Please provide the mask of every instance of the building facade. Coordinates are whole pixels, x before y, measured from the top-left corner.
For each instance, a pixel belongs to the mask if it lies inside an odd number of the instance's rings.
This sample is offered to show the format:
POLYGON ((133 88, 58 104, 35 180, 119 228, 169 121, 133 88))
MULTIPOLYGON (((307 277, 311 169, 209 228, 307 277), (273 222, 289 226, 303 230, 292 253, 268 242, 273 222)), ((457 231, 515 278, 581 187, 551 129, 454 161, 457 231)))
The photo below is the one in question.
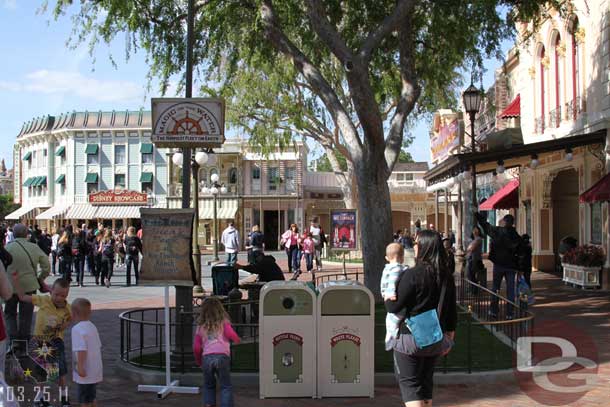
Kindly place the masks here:
POLYGON ((77 112, 34 119, 24 125, 17 138, 14 148, 15 175, 14 199, 22 207, 5 218, 49 228, 63 224, 103 223, 108 227, 120 228, 139 223, 139 208, 143 206, 164 206, 167 194, 167 150, 155 148, 150 140, 150 113, 142 111, 120 112, 77 112))

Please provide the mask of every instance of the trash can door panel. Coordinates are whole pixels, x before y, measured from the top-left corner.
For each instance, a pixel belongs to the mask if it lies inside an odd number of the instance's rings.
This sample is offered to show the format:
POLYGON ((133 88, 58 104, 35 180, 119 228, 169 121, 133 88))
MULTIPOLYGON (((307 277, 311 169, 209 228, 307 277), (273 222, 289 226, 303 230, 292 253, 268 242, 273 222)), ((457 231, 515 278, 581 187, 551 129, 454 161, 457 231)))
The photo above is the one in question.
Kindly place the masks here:
POLYGON ((264 316, 311 315, 313 315, 313 302, 314 300, 309 292, 304 290, 274 290, 267 293, 264 299, 263 312, 264 316))
POLYGON ((367 316, 371 314, 371 301, 367 293, 362 290, 355 290, 343 289, 341 290, 334 290, 323 293, 323 296, 321 302, 321 315, 325 316, 340 315, 365 315, 367 316))
POLYGON ((360 383, 360 338, 353 335, 348 336, 344 335, 339 335, 331 340, 331 382, 336 383, 360 383))
POLYGON ((274 383, 303 383, 303 341, 302 337, 296 334, 287 334, 279 334, 273 341, 274 346, 273 353, 273 379, 274 383))

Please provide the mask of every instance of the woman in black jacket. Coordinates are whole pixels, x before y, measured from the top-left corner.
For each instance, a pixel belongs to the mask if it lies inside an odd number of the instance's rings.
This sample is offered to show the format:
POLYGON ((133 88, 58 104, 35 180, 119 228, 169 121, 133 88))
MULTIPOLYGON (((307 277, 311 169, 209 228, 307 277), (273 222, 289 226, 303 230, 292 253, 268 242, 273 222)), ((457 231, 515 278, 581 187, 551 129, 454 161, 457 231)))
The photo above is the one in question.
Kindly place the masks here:
MULTIPOLYGON (((456 292, 453 274, 454 270, 450 268, 440 235, 436 231, 424 230, 417 235, 415 246, 416 266, 404 271, 397 282, 396 301, 389 300, 384 303, 388 312, 395 314, 406 310, 406 315, 414 316, 438 307, 442 285, 446 283, 446 291, 440 318, 440 324, 445 335, 453 339, 457 322, 456 292)), ((409 407, 431 405, 432 400, 433 378, 434 367, 438 356, 428 357, 421 357, 409 355, 394 350, 395 371, 404 403, 409 407)), ((401 334, 411 335, 404 322, 400 328, 401 334)))

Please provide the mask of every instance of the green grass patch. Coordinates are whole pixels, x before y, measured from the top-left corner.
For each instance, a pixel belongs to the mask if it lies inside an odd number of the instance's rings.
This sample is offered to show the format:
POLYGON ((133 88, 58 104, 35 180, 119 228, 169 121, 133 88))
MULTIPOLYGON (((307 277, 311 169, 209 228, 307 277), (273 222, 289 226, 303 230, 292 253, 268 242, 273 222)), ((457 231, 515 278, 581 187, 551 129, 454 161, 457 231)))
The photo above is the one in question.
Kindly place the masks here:
MULTIPOLYGON (((467 314, 459 311, 455 345, 449 355, 438 361, 437 370, 450 371, 467 371, 469 357, 472 371, 485 371, 501 369, 510 369, 512 365, 512 349, 501 342, 483 326, 474 324, 476 321, 467 314)), ((376 306, 375 347, 375 368, 377 372, 393 372, 393 362, 392 351, 385 351, 385 309, 381 303, 376 306)), ((246 342, 232 347, 232 354, 231 363, 233 372, 258 372, 258 343, 246 342)), ((161 363, 159 370, 164 369, 164 353, 148 353, 141 357, 137 356, 132 358, 133 362, 148 365, 157 366, 161 363)), ((196 366, 192 366, 186 370, 196 370, 196 366)))

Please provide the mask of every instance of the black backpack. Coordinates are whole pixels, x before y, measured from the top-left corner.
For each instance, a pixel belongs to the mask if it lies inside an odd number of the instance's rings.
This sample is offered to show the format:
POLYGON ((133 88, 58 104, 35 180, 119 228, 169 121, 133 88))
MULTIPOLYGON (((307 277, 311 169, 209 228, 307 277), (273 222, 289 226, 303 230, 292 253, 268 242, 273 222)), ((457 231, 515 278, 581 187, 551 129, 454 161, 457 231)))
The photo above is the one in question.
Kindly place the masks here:
POLYGON ((126 241, 127 254, 132 255, 137 255, 139 251, 138 238, 136 237, 128 237, 126 241))

